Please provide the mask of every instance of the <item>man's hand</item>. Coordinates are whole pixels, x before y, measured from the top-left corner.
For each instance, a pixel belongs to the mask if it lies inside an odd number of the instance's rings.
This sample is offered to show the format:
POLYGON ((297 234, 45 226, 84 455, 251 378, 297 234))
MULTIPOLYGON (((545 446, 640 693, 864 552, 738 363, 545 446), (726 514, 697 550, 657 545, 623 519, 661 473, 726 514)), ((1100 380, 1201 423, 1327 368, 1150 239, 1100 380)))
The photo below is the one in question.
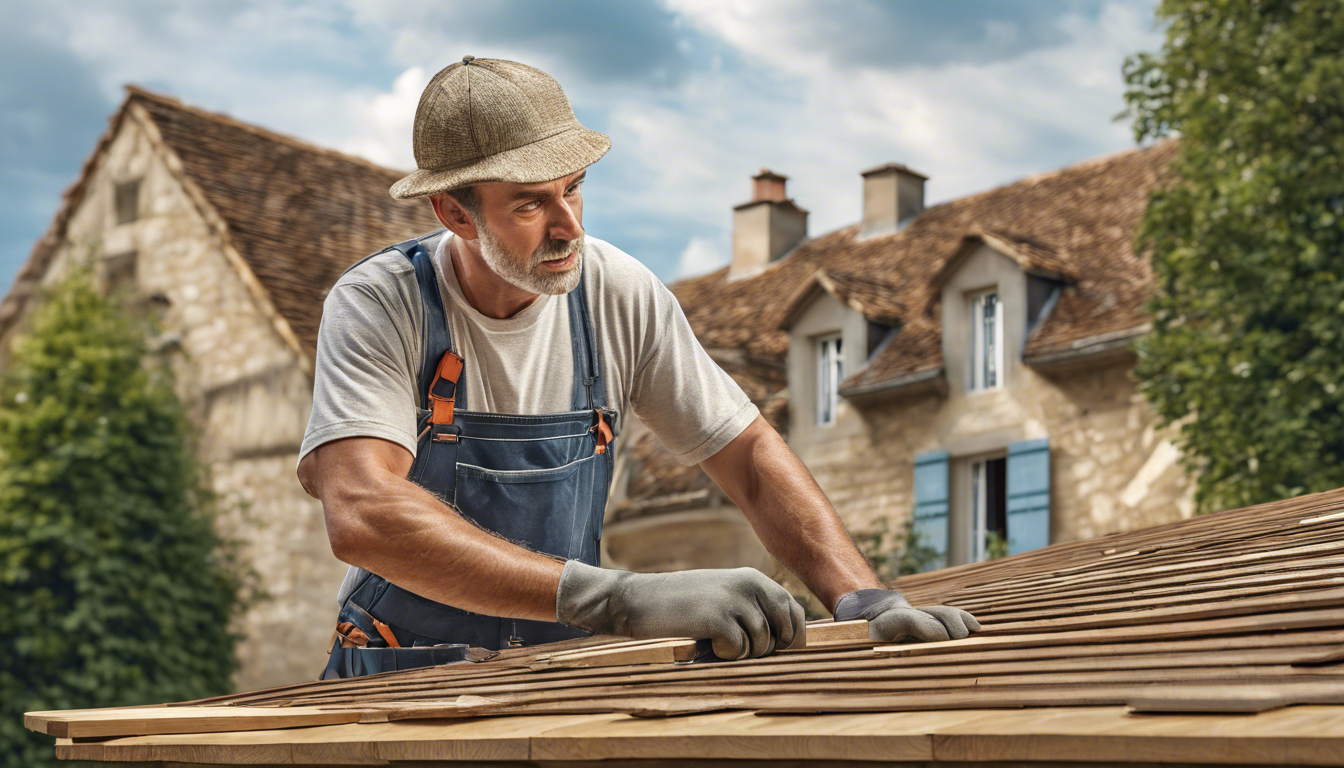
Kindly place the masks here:
POLYGON ((969 612, 950 606, 931 606, 915 609, 896 590, 880 589, 863 589, 848 593, 840 598, 834 610, 834 617, 837 622, 861 619, 869 620, 869 639, 891 642, 913 639, 924 641, 941 641, 966 638, 968 634, 981 628, 980 624, 969 612))
POLYGON ((726 660, 762 656, 790 645, 805 625, 805 611, 784 588, 753 568, 687 571, 671 573, 636 573, 595 567, 571 560, 565 566, 557 592, 556 615, 561 623, 603 634, 616 634, 641 639, 665 637, 686 637, 711 640, 715 655, 726 660))

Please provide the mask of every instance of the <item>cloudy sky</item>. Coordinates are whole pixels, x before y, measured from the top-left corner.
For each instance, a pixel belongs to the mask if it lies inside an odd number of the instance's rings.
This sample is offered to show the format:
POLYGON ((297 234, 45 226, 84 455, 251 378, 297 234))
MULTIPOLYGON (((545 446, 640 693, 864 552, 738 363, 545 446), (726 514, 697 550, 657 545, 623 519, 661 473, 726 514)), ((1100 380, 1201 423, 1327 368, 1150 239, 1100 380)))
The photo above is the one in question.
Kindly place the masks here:
POLYGON ((411 168, 410 129, 418 94, 434 72, 466 54, 513 59, 545 69, 563 84, 583 124, 611 135, 614 149, 590 171, 585 190, 586 229, 638 257, 666 281, 727 263, 732 205, 749 200, 750 176, 764 166, 789 176, 789 194, 810 213, 810 234, 819 235, 860 218, 860 171, 891 160, 929 175, 928 201, 947 200, 1133 145, 1129 125, 1113 119, 1123 108, 1121 66, 1127 54, 1159 48, 1162 36, 1153 19, 1155 0, 581 0, 330 0, 326 3, 266 0, 99 0, 0 0, 0 219, 0 291, 5 291, 122 97, 122 84, 136 83, 212 110, 398 168, 411 168))

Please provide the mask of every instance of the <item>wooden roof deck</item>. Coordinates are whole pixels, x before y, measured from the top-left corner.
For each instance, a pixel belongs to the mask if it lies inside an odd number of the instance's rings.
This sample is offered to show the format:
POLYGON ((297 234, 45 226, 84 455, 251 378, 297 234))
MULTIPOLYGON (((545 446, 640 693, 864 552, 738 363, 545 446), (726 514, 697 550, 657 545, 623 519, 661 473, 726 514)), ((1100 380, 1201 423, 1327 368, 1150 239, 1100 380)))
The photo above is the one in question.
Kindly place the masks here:
POLYGON ((963 606, 981 619, 985 629, 961 641, 888 646, 844 638, 846 625, 811 626, 808 648, 737 662, 674 662, 695 655, 695 642, 596 638, 499 653, 489 660, 340 681, 317 682, 164 707, 29 714, 28 726, 61 738, 57 753, 71 759, 270 764, 380 764, 415 761, 721 760, 939 762, 1035 762, 1344 765, 1344 494, 1343 490, 1229 512, 902 579, 896 584, 916 605, 937 602, 963 606), (630 664, 631 654, 659 663, 630 664))

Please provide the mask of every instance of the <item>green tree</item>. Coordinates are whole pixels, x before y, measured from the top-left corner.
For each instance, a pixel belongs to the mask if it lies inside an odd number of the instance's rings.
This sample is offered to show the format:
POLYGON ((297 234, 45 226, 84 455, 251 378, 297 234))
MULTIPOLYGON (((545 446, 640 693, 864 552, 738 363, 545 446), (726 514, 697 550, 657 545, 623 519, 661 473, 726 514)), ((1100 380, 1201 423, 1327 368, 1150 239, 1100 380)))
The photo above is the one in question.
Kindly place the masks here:
POLYGON ((1126 62, 1127 100, 1138 141, 1179 135, 1173 182, 1153 194, 1135 243, 1141 252, 1151 252, 1159 289, 1150 304, 1154 329, 1138 347, 1136 377, 1165 424, 1180 424, 1179 439, 1189 468, 1198 476, 1197 504, 1203 513, 1344 486, 1344 174, 1344 6, 1337 0, 1163 0, 1156 13, 1167 26, 1162 52, 1135 56, 1126 62))
POLYGON ((84 269, 51 290, 33 315, 30 331, 16 341, 0 392, 0 633, 0 767, 56 765, 52 739, 23 729, 23 711, 129 705, 195 698, 229 691, 237 638, 228 630, 243 585, 233 549, 220 540, 211 521, 217 505, 192 454, 189 424, 173 391, 170 372, 147 351, 149 325, 119 302, 102 297, 84 269))

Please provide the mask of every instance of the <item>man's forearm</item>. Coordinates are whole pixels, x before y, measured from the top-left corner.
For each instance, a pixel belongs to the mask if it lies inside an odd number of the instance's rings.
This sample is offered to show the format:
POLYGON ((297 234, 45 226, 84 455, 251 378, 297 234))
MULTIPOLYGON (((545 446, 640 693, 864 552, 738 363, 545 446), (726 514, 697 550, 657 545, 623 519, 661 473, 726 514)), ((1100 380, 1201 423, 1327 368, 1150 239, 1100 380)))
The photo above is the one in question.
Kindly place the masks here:
POLYGON ((803 463, 769 424, 759 417, 743 433, 701 465, 740 508, 767 549, 806 584, 828 609, 833 609, 838 598, 851 591, 883 586, 861 553, 855 547, 836 512, 803 463))
POLYGON ((565 563, 515 545, 474 525, 432 494, 405 479, 401 465, 387 472, 334 451, 318 458, 335 463, 326 467, 327 487, 314 489, 322 501, 334 554, 341 560, 363 568, 423 597, 480 614, 544 621, 556 621, 556 592, 565 563))

